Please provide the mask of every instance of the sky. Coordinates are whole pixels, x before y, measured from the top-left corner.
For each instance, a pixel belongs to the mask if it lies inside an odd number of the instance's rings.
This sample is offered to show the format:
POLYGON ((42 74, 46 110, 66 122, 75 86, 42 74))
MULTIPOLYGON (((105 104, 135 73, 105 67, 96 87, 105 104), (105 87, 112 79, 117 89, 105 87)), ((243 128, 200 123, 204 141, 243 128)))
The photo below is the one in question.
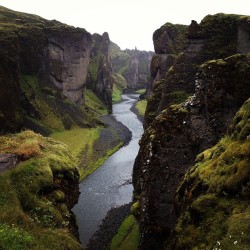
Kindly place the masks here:
POLYGON ((153 47, 152 36, 154 31, 159 28, 167 22, 190 25, 191 20, 195 20, 199 23, 207 14, 212 14, 221 13, 250 15, 250 0, 157 0, 0 0, 0 5, 14 10, 38 15, 49 20, 55 19, 64 23, 78 27, 84 28, 92 34, 95 33, 103 34, 104 32, 108 32, 111 40, 117 44, 122 49, 134 49, 136 46, 138 50, 154 51, 153 47))

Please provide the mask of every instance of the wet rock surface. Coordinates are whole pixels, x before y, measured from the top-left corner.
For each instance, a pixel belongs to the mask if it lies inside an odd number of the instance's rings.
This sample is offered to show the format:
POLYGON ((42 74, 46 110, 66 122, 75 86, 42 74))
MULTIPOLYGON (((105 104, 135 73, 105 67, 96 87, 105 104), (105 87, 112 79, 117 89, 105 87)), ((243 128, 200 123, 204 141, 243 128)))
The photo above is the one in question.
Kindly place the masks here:
POLYGON ((122 206, 115 208, 110 209, 106 216, 103 220, 102 223, 97 231, 94 235, 90 240, 89 244, 87 245, 86 249, 91 250, 108 250, 110 246, 112 238, 116 234, 118 229, 123 221, 130 213, 131 202, 130 204, 126 204, 122 206))

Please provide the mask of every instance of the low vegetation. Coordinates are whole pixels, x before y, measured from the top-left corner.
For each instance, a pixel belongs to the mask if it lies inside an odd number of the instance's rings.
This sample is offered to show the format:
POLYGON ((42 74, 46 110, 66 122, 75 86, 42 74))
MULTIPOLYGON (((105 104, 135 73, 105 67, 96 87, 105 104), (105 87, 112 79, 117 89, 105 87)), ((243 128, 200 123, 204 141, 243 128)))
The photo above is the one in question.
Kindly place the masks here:
POLYGON ((136 110, 137 110, 139 115, 142 116, 144 116, 146 110, 147 104, 147 100, 141 100, 137 102, 135 108, 136 106, 136 110))
POLYGON ((15 135, 0 136, 0 153, 9 153, 16 154, 20 162, 17 167, 5 171, 0 174, 0 219, 1 223, 0 228, 0 249, 6 250, 27 249, 81 249, 80 245, 70 232, 69 225, 71 220, 70 207, 72 205, 68 200, 72 200, 75 192, 74 187, 78 186, 79 174, 76 165, 76 160, 70 153, 67 146, 50 138, 43 137, 30 131, 25 131, 15 135), (70 191, 71 198, 67 197, 70 191))
POLYGON ((112 77, 113 85, 112 99, 113 103, 117 103, 117 102, 121 101, 121 95, 123 92, 127 87, 127 82, 126 80, 121 74, 117 73, 113 73, 112 77))
POLYGON ((128 250, 126 249, 132 250, 136 250, 138 249, 139 239, 139 226, 133 215, 129 215, 123 222, 119 229, 117 233, 112 240, 110 249, 113 250, 128 250))
POLYGON ((116 84, 114 84, 113 87, 112 97, 112 101, 113 103, 117 103, 121 101, 122 100, 121 96, 122 94, 122 90, 118 88, 116 84))
POLYGON ((146 91, 146 89, 140 89, 135 91, 137 92, 135 93, 140 94, 144 94, 146 91))
POLYGON ((94 142, 99 138, 101 127, 99 126, 100 127, 92 128, 81 128, 77 127, 73 128, 70 130, 65 130, 61 132, 56 132, 51 135, 52 138, 56 140, 66 144, 69 148, 70 152, 77 158, 78 164, 84 154, 87 159, 91 159, 93 147, 94 142))

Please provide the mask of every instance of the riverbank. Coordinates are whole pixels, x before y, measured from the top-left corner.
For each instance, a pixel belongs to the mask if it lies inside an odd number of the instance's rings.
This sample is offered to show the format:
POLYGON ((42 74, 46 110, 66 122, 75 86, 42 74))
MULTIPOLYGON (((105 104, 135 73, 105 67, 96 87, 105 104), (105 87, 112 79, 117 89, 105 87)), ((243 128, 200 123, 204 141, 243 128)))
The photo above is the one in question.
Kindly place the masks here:
POLYGON ((116 208, 111 208, 108 212, 106 216, 103 220, 102 223, 97 231, 94 235, 90 240, 89 243, 86 248, 88 250, 104 250, 109 249, 112 239, 117 232, 120 226, 126 217, 129 216, 130 212, 130 208, 132 203, 129 203, 116 208))
MULTIPOLYGON (((83 246, 87 246, 91 238, 91 249, 100 249, 100 245, 110 244, 111 241, 121 223, 129 214, 129 209, 130 205, 128 205, 127 213, 124 213, 123 208, 121 208, 121 212, 115 212, 114 208, 118 208, 119 211, 119 207, 132 201, 133 190, 131 177, 134 161, 139 147, 138 143, 143 131, 142 125, 134 113, 130 110, 134 103, 138 100, 138 96, 133 94, 128 95, 123 95, 123 102, 114 105, 112 118, 108 117, 104 118, 108 128, 110 129, 110 126, 117 125, 116 119, 126 126, 132 133, 132 139, 127 146, 123 147, 109 158, 105 163, 92 174, 82 182, 80 184, 80 191, 81 193, 78 204, 74 207, 73 211, 76 215, 77 221, 79 228, 80 239, 83 246), (93 236, 97 231, 100 228, 98 235, 103 235, 105 239, 100 239, 103 237, 98 237, 98 240, 94 240, 93 236), (107 224, 112 228, 109 231, 110 238, 106 240, 107 224), (113 229, 114 221, 117 227, 113 229), (93 248, 96 244, 97 248, 93 248), (102 227, 101 225, 105 221, 102 227), (108 217, 106 218, 108 212, 108 217)), ((110 137, 104 133, 100 137, 106 144, 110 137)), ((119 133, 119 137, 124 136, 124 131, 122 128, 119 133)), ((112 127, 112 131, 119 131, 120 123, 117 128, 112 127)), ((100 142, 99 148, 104 147, 100 142)))
MULTIPOLYGON (((117 233, 118 230, 122 223, 130 214, 130 208, 132 204, 133 203, 129 203, 124 205, 116 207, 112 207, 108 212, 106 216, 102 221, 102 223, 98 228, 98 229, 94 235, 90 240, 88 245, 86 249, 91 250, 96 250, 109 249, 111 242, 113 238, 117 233)), ((139 113, 135 106, 136 106, 137 101, 136 103, 134 103, 130 109, 130 111, 134 113, 137 117, 139 121, 143 123, 143 116, 139 115, 139 113)), ((112 122, 108 124, 111 126, 117 124, 112 122)))
POLYGON ((103 123, 103 127, 101 129, 98 139, 95 140, 92 147, 92 152, 91 157, 88 158, 88 154, 89 148, 84 148, 82 154, 82 158, 78 166, 81 174, 80 179, 83 180, 101 166, 105 161, 110 156, 122 147, 128 144, 132 137, 132 134, 130 130, 120 122, 115 119, 112 115, 105 115, 100 118, 103 123))

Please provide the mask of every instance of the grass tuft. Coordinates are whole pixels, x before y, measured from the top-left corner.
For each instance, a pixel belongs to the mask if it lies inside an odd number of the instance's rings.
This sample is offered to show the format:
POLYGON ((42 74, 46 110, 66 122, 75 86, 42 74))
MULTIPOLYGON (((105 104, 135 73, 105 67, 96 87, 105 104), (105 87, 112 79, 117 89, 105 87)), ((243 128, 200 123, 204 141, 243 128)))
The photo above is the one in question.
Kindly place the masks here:
POLYGON ((119 229, 118 230, 117 234, 113 237, 110 248, 112 250, 125 250, 129 249, 132 250, 136 250, 138 249, 139 239, 139 226, 135 219, 133 215, 129 215, 123 222, 119 229))

